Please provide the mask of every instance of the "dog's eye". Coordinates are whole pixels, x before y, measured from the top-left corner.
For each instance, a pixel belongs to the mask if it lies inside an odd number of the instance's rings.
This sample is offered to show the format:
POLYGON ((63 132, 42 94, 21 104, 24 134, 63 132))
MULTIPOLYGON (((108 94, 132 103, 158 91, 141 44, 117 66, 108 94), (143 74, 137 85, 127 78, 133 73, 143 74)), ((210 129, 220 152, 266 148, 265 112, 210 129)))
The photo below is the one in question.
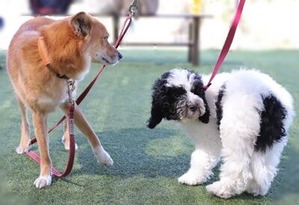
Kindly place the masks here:
POLYGON ((108 36, 104 37, 104 42, 107 43, 108 43, 108 36))

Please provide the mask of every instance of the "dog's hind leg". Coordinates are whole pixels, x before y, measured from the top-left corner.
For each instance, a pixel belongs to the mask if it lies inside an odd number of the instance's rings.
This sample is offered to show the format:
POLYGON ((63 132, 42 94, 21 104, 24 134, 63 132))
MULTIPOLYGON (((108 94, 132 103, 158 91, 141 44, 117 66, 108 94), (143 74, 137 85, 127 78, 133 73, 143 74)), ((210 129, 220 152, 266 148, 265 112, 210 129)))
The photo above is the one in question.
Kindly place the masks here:
POLYGON ((18 147, 16 148, 16 152, 19 154, 23 154, 29 151, 30 147, 29 145, 30 143, 30 135, 29 124, 27 115, 27 111, 26 107, 22 101, 18 98, 18 103, 20 108, 21 116, 21 132, 20 143, 18 147))
MULTIPOLYGON (((65 150, 69 150, 70 148, 70 144, 69 133, 68 124, 66 121, 64 124, 64 130, 65 130, 64 134, 62 138, 62 142, 64 145, 65 150)), ((75 148, 77 151, 78 147, 77 143, 75 143, 75 144, 75 148)))
MULTIPOLYGON (((87 138, 97 159, 98 162, 101 163, 108 165, 112 165, 113 161, 109 154, 105 150, 101 144, 99 139, 98 137, 85 118, 83 114, 78 105, 75 105, 74 116, 75 125, 79 128, 79 129, 87 138)), ((63 104, 61 107, 63 111, 67 114, 67 104, 63 104)), ((65 140, 70 140, 68 139, 67 139, 65 140)))
POLYGON ((40 176, 36 179, 34 183, 37 188, 41 188, 52 185, 51 184, 52 179, 51 176, 51 166, 52 166, 50 157, 49 152, 49 147, 48 149, 49 143, 47 131, 47 115, 36 111, 33 111, 32 115, 33 125, 34 123, 35 134, 37 141, 40 154, 40 176))
MULTIPOLYGON (((227 141, 223 139, 222 159, 223 163, 220 169, 220 180, 215 182, 211 184, 206 187, 209 192, 222 198, 229 198, 235 195, 238 195, 244 192, 252 181, 253 180, 253 176, 251 164, 252 157, 254 150, 254 142, 252 141, 253 137, 244 138, 240 137, 233 137, 227 141)), ((226 135, 226 139, 228 138, 226 135)))
POLYGON ((286 135, 281 141, 275 144, 270 148, 265 151, 267 152, 262 152, 258 151, 253 154, 252 158, 252 162, 251 167, 252 165, 253 175, 254 177, 247 189, 247 192, 252 194, 255 196, 259 196, 259 195, 263 196, 267 194, 270 188, 272 182, 277 173, 277 167, 280 161, 280 157, 287 140, 287 139, 286 135))
MULTIPOLYGON (((233 135, 233 132, 229 132, 230 136, 228 135, 222 138, 222 142, 223 148, 221 152, 223 164, 221 165, 220 172, 220 180, 213 183, 207 186, 207 191, 222 198, 229 198, 235 195, 238 195, 245 191, 250 183, 252 182, 253 176, 251 164, 252 157, 254 150, 254 137, 250 136, 245 137, 245 133, 242 137, 238 137, 237 135, 233 135)), ((235 133, 240 133, 242 132, 237 132, 235 129, 235 133)))

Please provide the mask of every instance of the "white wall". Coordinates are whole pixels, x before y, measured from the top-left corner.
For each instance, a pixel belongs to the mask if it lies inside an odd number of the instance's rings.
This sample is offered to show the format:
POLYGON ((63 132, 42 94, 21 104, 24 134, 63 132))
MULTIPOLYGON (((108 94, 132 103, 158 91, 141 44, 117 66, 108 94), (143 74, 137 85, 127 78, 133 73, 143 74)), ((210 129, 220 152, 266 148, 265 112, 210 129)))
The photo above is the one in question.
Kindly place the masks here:
MULTIPOLYGON (((271 49, 282 48, 299 49, 299 28, 298 24, 299 18, 299 0, 247 0, 244 9, 238 32, 233 47, 245 49, 271 49)), ((227 6, 221 5, 220 0, 206 0, 206 12, 215 15, 214 20, 205 21, 203 28, 203 40, 202 45, 205 47, 213 47, 217 48, 223 40, 222 36, 226 35, 228 27, 232 18, 233 11, 234 5, 229 8, 227 6)))

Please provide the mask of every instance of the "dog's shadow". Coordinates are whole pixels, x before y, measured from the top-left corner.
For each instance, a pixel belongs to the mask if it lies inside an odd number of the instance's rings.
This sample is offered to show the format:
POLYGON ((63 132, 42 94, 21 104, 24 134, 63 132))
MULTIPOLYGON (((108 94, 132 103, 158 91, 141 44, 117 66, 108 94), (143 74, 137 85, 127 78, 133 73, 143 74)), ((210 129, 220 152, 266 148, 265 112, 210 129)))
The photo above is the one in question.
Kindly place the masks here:
MULTIPOLYGON (((171 152, 170 156, 164 153, 154 153, 156 149, 159 152, 159 146, 163 146, 166 144, 160 145, 154 142, 159 143, 159 141, 177 135, 176 130, 158 128, 155 130, 151 130, 147 128, 130 128, 126 129, 122 129, 114 131, 105 131, 102 133, 97 133, 106 149, 114 160, 114 166, 99 166, 96 161, 89 146, 79 147, 77 158, 77 162, 81 165, 78 172, 91 175, 109 175, 121 177, 130 177, 138 175, 142 175, 146 177, 154 177, 158 176, 173 177, 177 177, 189 168, 190 155, 193 149, 192 145, 188 146, 188 144, 175 144, 180 148, 187 151, 185 152, 175 153, 170 151, 173 149, 170 144, 168 148, 163 147, 163 150, 168 150, 171 152)), ((181 140, 185 140, 183 135, 181 140)))
POLYGON ((293 144, 289 143, 283 153, 282 159, 279 165, 279 169, 278 174, 274 180, 272 187, 269 194, 273 196, 273 200, 277 201, 275 200, 283 199, 277 204, 281 204, 285 203, 283 201, 287 200, 286 203, 290 203, 291 202, 286 199, 290 197, 294 199, 295 201, 294 196, 298 196, 296 198, 296 204, 299 204, 299 171, 298 173, 299 167, 299 160, 298 156, 299 156, 298 148, 296 148, 293 144))

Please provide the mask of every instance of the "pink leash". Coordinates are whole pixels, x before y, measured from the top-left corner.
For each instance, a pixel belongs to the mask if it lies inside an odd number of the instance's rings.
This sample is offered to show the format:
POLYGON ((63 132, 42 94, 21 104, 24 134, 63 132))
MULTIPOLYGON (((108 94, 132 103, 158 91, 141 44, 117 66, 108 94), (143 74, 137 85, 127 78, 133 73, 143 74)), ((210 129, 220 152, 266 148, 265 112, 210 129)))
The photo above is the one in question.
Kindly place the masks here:
POLYGON ((212 81, 216 75, 225 59, 233 41, 238 24, 240 20, 243 9, 245 2, 245 0, 240 0, 234 17, 232 24, 228 33, 227 37, 223 46, 220 54, 214 68, 210 78, 207 84, 204 88, 206 90, 208 89, 211 84, 212 81))

